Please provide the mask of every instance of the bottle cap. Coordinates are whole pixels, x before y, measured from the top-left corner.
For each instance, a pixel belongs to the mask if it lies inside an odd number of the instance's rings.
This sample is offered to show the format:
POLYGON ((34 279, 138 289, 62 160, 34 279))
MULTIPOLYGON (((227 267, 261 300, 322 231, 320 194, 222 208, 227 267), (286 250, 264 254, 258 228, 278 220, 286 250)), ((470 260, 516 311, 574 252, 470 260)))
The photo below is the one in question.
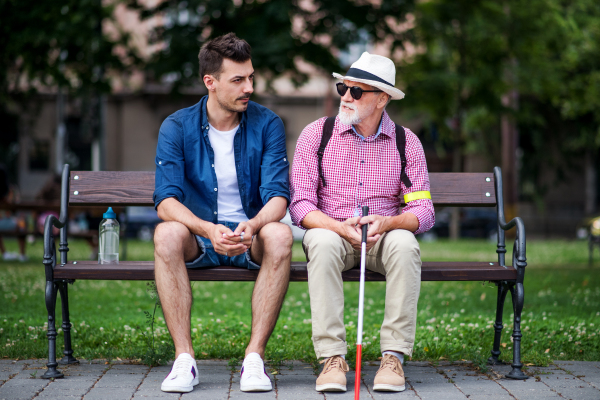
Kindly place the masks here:
POLYGON ((116 219, 117 215, 116 214, 112 209, 112 207, 109 207, 105 213, 103 214, 103 218, 106 219, 116 219))

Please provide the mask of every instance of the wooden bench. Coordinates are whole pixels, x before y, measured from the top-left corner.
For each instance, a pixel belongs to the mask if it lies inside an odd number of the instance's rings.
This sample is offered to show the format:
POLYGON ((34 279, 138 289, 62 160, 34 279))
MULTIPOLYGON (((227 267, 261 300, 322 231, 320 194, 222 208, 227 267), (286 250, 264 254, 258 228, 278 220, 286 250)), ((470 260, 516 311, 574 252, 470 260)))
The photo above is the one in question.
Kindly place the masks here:
MULTIPOLYGON (((134 261, 121 262, 117 265, 98 265, 95 261, 68 260, 67 229, 65 223, 69 207, 86 206, 153 206, 154 172, 91 172, 85 171, 71 172, 66 164, 63 175, 60 218, 51 215, 46 221, 44 239, 44 261, 46 277, 46 302, 48 317, 49 361, 43 378, 58 378, 64 376, 57 369, 58 363, 65 364, 75 363, 71 342, 67 284, 79 279, 124 280, 154 280, 154 262, 134 261), (57 293, 61 295, 64 341, 64 357, 56 363, 56 341, 55 312, 57 293), (52 234, 52 225, 60 228, 60 244, 57 252, 52 234)), ((513 339, 514 343, 512 370, 506 377, 517 379, 527 379, 522 370, 520 348, 522 335, 520 328, 521 314, 523 306, 523 282, 526 263, 524 226, 520 218, 515 218, 506 224, 503 210, 501 170, 497 166, 492 173, 430 173, 432 199, 436 206, 496 206, 498 219, 497 261, 493 261, 490 250, 490 262, 424 262, 422 266, 422 281, 492 281, 498 288, 494 343, 489 362, 493 364, 499 363, 503 305, 508 291, 512 296, 514 315, 513 339), (505 230, 517 226, 512 266, 505 266, 505 230)), ((259 271, 223 266, 212 268, 188 270, 189 278, 194 281, 254 281, 259 271)), ((293 262, 291 268, 291 281, 307 281, 306 262, 293 262)), ((344 281, 359 281, 359 269, 354 269, 343 273, 344 281)), ((367 270, 366 281, 384 281, 385 276, 367 270)))

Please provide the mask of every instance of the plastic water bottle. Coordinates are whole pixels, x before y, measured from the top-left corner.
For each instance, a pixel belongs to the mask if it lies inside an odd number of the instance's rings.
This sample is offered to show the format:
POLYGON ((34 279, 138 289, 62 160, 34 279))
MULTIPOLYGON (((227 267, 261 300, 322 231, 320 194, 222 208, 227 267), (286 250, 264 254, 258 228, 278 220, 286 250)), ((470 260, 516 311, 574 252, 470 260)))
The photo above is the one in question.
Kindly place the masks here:
POLYGON ((103 219, 100 224, 99 229, 99 243, 98 264, 118 264, 119 260, 119 236, 120 228, 116 213, 109 207, 106 213, 103 214, 103 219))

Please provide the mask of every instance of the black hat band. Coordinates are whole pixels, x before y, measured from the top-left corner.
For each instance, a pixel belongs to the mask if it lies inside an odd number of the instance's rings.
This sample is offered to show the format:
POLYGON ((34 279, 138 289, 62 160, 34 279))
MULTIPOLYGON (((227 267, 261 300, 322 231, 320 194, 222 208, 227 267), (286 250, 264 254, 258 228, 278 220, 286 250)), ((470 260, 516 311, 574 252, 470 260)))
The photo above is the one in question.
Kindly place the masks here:
POLYGON ((354 78, 370 80, 379 82, 387 85, 391 87, 394 87, 394 85, 375 75, 363 70, 355 68, 350 68, 347 73, 345 78, 349 78, 354 77, 354 78))

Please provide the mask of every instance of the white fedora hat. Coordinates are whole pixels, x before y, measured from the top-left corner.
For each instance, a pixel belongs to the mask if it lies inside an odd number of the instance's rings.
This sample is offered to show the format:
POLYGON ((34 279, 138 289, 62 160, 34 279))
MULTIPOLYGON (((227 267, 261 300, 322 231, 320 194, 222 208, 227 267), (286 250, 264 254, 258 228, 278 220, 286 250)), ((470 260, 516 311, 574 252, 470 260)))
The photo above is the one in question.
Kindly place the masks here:
POLYGON ((337 73, 331 74, 336 78, 342 80, 348 80, 367 84, 380 89, 390 95, 392 100, 398 100, 404 98, 405 94, 400 90, 395 87, 395 77, 396 69, 393 61, 386 57, 371 54, 364 52, 358 60, 352 64, 345 77, 337 73))

